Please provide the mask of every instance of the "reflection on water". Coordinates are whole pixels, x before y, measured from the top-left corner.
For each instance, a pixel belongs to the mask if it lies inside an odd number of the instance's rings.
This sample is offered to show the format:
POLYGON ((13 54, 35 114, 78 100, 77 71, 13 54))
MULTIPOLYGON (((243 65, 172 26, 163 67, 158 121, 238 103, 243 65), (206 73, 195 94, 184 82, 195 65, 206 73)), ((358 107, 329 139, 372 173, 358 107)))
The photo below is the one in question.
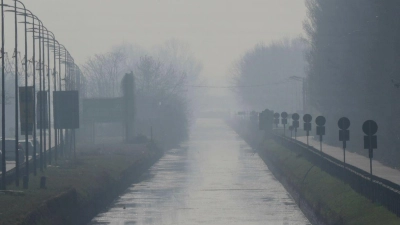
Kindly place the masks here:
POLYGON ((119 225, 168 224, 172 225, 181 224, 187 225, 194 224, 225 224, 229 225, 242 224, 250 225, 255 224, 309 224, 308 221, 282 186, 273 176, 259 156, 222 121, 215 119, 202 119, 197 122, 192 131, 190 140, 179 149, 174 149, 169 152, 143 176, 143 181, 132 186, 111 205, 109 209, 92 220, 90 225, 107 224, 119 225))

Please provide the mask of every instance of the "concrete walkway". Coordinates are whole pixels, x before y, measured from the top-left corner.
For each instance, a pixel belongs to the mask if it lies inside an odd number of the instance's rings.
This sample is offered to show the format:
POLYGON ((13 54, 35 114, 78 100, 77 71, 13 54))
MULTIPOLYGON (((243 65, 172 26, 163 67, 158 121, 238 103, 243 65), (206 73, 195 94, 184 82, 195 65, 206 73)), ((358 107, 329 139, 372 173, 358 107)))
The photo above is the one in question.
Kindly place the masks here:
MULTIPOLYGON (((375 160, 372 160, 372 171, 374 175, 390 181, 400 185, 400 171, 396 169, 386 166, 375 160)), ((369 158, 346 150, 346 164, 350 164, 363 170, 369 173, 370 171, 370 160, 369 158)), ((343 150, 342 148, 329 145, 322 143, 322 151, 327 154, 343 162, 343 150)), ((316 140, 309 136, 309 145, 319 150, 320 148, 320 142, 316 140)), ((307 144, 307 139, 306 135, 301 137, 297 137, 297 140, 307 144)))

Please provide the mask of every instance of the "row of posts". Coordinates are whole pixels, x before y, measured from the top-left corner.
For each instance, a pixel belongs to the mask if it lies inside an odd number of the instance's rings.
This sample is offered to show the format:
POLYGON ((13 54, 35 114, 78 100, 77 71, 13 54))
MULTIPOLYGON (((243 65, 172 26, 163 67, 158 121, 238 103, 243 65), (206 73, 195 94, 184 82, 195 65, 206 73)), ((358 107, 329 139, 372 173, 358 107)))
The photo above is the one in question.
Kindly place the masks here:
MULTIPOLYGON (((284 130, 283 135, 286 136, 286 127, 288 123, 288 116, 289 116, 287 112, 283 112, 280 114, 267 109, 259 114, 259 126, 260 130, 268 131, 272 131, 273 123, 277 129, 280 122, 283 126, 284 130)), ((376 122, 372 120, 367 120, 362 124, 362 129, 365 134, 364 139, 364 149, 367 149, 369 152, 370 166, 370 171, 371 179, 372 181, 372 168, 373 150, 377 148, 377 138, 376 134, 378 130, 378 126, 376 122)), ((343 117, 338 120, 339 134, 339 139, 343 144, 343 163, 345 168, 346 162, 346 142, 350 141, 350 133, 349 129, 350 125, 350 121, 347 117, 343 117)), ((316 135, 319 136, 320 146, 320 150, 322 153, 322 145, 323 137, 325 134, 325 126, 326 120, 324 116, 319 116, 315 118, 316 128, 316 135)), ((291 138, 293 138, 293 130, 294 132, 294 138, 297 139, 297 130, 299 127, 299 121, 300 117, 298 113, 291 114, 292 123, 289 127, 291 134, 291 138)), ((312 116, 309 114, 305 114, 303 117, 304 124, 303 129, 306 133, 307 139, 307 144, 309 147, 309 137, 311 129, 312 116)))
MULTIPOLYGON (((33 139, 33 150, 32 155, 33 173, 36 177, 37 171, 37 160, 36 156, 37 148, 39 146, 39 167, 41 171, 46 167, 47 163, 51 163, 53 157, 51 149, 52 134, 51 129, 51 92, 50 77, 53 76, 53 91, 62 90, 61 81, 65 82, 64 90, 80 90, 81 78, 81 73, 79 68, 74 62, 74 60, 66 48, 55 39, 55 35, 44 26, 42 21, 35 15, 19 0, 14 0, 14 5, 7 5, 1 0, 1 29, 2 39, 1 50, 2 82, 1 86, 2 104, 2 126, 1 130, 2 134, 2 152, 1 165, 2 176, 0 189, 6 190, 6 150, 5 142, 6 138, 5 131, 6 116, 5 103, 5 51, 5 33, 4 29, 5 19, 4 12, 14 13, 15 40, 14 54, 15 62, 15 150, 16 154, 15 181, 16 186, 19 186, 20 174, 20 166, 18 150, 19 146, 19 125, 21 124, 22 135, 25 135, 25 170, 23 182, 24 188, 28 188, 29 176, 30 171, 29 164, 29 154, 28 135, 32 135, 33 139), (24 46, 25 54, 23 63, 25 76, 25 88, 18 87, 18 23, 23 23, 25 31, 25 39, 24 46), (28 60, 28 47, 27 34, 32 32, 32 58, 28 60), (33 65, 32 76, 33 86, 28 87, 28 62, 33 65), (54 67, 52 72, 50 68, 50 49, 52 49, 54 67), (49 132, 48 139, 48 156, 46 150, 46 128, 49 132), (25 108, 21 113, 21 123, 19 122, 18 113, 20 106, 25 108), (39 73, 39 87, 36 86, 36 71, 39 73), (39 129, 40 144, 37 146, 37 130, 39 129), (36 62, 36 44, 38 44, 38 52, 39 60, 36 62), (18 16, 23 16, 23 22, 18 22, 18 16), (34 119, 33 123, 29 126, 29 118, 34 119), (64 71, 62 71, 61 64, 64 64, 64 71), (44 107, 47 101, 48 108, 44 107), (22 7, 17 7, 18 2, 22 7), (64 72, 64 78, 60 75, 64 72), (47 55, 47 66, 46 63, 46 53, 47 55), (58 73, 57 70, 57 60, 58 62, 58 73), (37 110, 39 115, 35 115, 37 110), (32 111, 28 110, 31 106, 32 111)), ((57 160, 58 154, 57 149, 59 145, 64 146, 64 139, 72 146, 75 141, 75 130, 70 130, 54 129, 55 152, 54 159, 57 160)))

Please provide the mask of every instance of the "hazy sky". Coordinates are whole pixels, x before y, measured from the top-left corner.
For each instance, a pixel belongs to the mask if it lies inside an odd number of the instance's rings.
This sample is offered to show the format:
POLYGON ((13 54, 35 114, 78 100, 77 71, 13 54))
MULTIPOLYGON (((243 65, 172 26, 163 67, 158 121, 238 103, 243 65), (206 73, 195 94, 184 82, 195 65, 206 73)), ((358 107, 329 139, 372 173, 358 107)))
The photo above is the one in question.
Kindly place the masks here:
MULTIPOLYGON (((24 1, 27 7, 32 10, 69 50, 78 64, 83 64, 87 58, 97 53, 106 52, 113 46, 126 42, 134 43, 149 49, 153 46, 172 38, 183 40, 189 44, 194 54, 204 65, 203 75, 213 83, 223 83, 221 78, 227 75, 228 69, 234 60, 238 59, 246 50, 261 42, 266 43, 284 37, 295 37, 303 33, 302 24, 306 14, 304 0, 31 0, 24 1)), ((11 15, 6 19, 12 19, 11 15)))

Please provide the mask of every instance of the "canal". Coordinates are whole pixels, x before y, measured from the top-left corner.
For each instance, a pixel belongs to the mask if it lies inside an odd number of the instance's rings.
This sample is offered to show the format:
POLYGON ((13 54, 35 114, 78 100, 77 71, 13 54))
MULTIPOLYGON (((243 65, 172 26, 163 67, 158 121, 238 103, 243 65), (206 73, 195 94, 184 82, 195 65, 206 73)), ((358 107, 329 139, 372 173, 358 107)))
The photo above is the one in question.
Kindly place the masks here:
POLYGON ((157 225, 196 224, 252 225, 265 224, 301 225, 310 224, 283 186, 278 182, 258 155, 228 126, 222 120, 214 119, 199 119, 192 128, 190 139, 178 149, 172 149, 142 177, 142 181, 132 186, 124 193, 105 211, 101 213, 91 221, 88 225, 142 225, 153 224, 157 225))

